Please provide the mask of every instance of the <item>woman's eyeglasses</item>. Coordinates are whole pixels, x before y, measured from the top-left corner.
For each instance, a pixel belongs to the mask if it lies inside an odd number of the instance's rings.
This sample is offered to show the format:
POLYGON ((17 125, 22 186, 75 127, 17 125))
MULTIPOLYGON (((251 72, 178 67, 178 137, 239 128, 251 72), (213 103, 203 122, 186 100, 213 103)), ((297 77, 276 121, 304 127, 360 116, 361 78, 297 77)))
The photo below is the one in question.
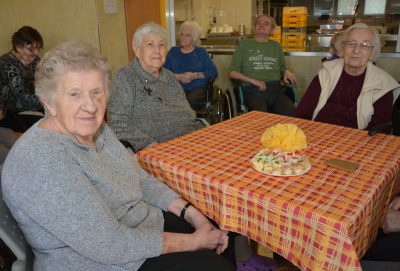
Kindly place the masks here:
POLYGON ((346 43, 345 41, 345 46, 348 48, 354 49, 355 48, 359 45, 362 50, 367 50, 374 47, 375 46, 367 42, 362 42, 358 44, 356 43, 358 42, 352 41, 347 41, 346 43))
POLYGON ((24 45, 24 46, 28 51, 32 53, 33 51, 37 50, 37 52, 39 52, 44 48, 40 47, 27 47, 27 45, 24 45))

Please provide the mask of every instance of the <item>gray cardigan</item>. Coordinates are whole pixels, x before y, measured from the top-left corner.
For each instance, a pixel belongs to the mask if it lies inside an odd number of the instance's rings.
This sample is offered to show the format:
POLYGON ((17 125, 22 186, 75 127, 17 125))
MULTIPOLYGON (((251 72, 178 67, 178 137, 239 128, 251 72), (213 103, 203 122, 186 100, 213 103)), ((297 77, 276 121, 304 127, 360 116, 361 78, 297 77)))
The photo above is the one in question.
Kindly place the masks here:
POLYGON ((70 137, 42 129, 36 123, 16 143, 6 159, 2 177, 2 186, 4 199, 24 233, 28 242, 32 246, 35 256, 34 269, 42 271, 51 270, 63 271, 80 270, 84 271, 137 270, 146 258, 160 256, 163 245, 161 232, 164 225, 161 209, 166 210, 168 206, 178 195, 142 169, 122 145, 108 126, 104 123, 98 133, 96 141, 97 151, 92 148, 79 144, 70 137))
POLYGON ((119 139, 130 142, 137 152, 154 141, 160 143, 194 131, 198 129, 196 122, 196 114, 191 108, 185 96, 185 94, 179 82, 169 70, 161 67, 159 78, 154 77, 140 66, 139 62, 136 57, 131 63, 126 66, 121 68, 116 72, 112 81, 111 95, 107 109, 107 122, 116 134, 119 139))

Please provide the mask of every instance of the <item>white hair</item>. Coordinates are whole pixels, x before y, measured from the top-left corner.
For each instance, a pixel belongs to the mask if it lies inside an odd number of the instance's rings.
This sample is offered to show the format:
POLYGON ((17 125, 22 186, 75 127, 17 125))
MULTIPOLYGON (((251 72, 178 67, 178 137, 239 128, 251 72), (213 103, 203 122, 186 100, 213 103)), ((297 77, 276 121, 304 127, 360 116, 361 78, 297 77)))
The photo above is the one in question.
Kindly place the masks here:
POLYGON ((185 27, 189 28, 192 34, 193 40, 194 43, 196 44, 200 38, 202 31, 202 29, 200 25, 195 21, 186 21, 181 25, 180 29, 180 33, 184 27, 185 27))

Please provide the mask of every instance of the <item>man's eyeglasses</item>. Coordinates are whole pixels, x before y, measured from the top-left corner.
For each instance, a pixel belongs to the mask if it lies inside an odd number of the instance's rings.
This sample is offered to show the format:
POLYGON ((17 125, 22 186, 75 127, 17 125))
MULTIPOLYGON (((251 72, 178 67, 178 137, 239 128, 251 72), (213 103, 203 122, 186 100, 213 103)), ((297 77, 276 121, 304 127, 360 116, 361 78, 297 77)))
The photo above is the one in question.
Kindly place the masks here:
POLYGON ((362 50, 367 50, 374 47, 375 46, 367 42, 362 42, 358 44, 356 43, 358 42, 352 41, 347 41, 346 43, 345 41, 345 46, 348 48, 354 49, 355 48, 359 45, 362 50))
POLYGON ((271 25, 271 23, 267 21, 262 22, 264 21, 258 21, 257 20, 256 25, 261 26, 266 26, 271 25))
POLYGON ((32 52, 36 50, 39 52, 44 48, 40 47, 27 47, 27 45, 24 45, 25 48, 30 52, 32 52))

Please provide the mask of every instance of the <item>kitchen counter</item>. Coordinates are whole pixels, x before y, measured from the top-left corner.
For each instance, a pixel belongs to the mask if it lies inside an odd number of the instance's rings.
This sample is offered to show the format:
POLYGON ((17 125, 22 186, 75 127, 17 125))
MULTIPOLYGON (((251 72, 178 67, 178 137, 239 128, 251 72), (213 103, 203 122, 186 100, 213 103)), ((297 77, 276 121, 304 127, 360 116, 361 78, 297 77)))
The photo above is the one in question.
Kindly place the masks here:
MULTIPOLYGON (((285 56, 305 56, 307 57, 312 56, 316 56, 321 57, 330 56, 329 48, 325 47, 311 46, 305 46, 305 52, 284 52, 285 56)), ((234 45, 202 45, 210 54, 227 55, 231 55, 234 53, 236 46, 234 45)), ((379 58, 400 58, 400 52, 396 53, 396 46, 385 46, 381 48, 381 53, 379 58)))

